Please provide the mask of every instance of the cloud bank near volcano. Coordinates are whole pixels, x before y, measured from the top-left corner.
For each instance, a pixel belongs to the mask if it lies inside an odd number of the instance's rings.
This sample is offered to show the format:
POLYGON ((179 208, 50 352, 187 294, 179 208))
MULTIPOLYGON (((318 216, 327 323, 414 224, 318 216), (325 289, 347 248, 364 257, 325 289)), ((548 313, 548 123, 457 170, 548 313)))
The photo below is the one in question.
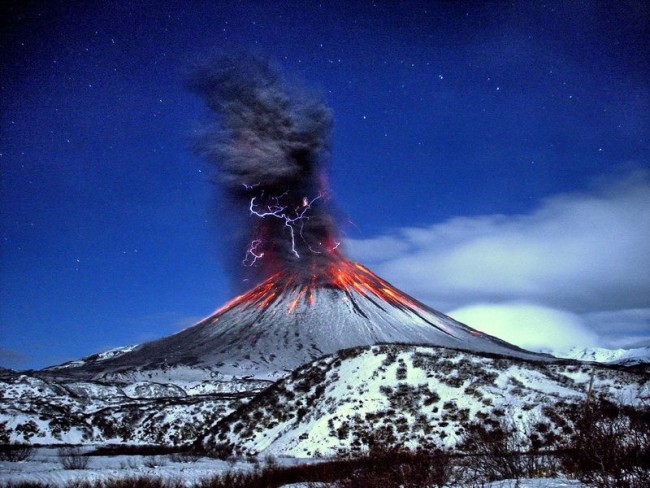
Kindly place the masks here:
MULTIPOLYGON (((403 228, 368 239, 351 239, 346 242, 353 257, 371 266, 401 289, 443 310, 450 310, 479 305, 499 306, 505 315, 513 311, 512 302, 523 302, 559 312, 553 320, 563 331, 561 313, 572 313, 573 331, 585 330, 584 343, 594 343, 593 330, 606 344, 618 346, 650 336, 650 301, 650 243, 650 221, 647 217, 650 206, 650 170, 637 169, 594 185, 590 191, 555 195, 545 200, 532 213, 516 215, 489 215, 453 218, 443 223, 417 228, 403 228)), ((505 329, 501 337, 506 340, 512 340, 505 329)))

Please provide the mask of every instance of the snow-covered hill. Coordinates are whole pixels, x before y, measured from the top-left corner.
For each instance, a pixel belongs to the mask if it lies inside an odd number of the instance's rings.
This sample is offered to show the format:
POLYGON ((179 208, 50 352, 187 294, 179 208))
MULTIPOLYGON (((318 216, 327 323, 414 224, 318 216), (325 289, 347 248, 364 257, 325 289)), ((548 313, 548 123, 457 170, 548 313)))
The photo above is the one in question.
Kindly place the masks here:
POLYGON ((217 420, 233 410, 271 383, 261 381, 222 381, 206 378, 200 381, 187 381, 179 378, 173 383, 161 383, 154 380, 127 382, 60 381, 17 372, 5 373, 0 379, 0 444, 13 443, 50 444, 86 444, 109 443, 179 445, 192 443, 203 431, 203 426, 217 420))
MULTIPOLYGON (((342 351, 300 368, 270 388, 273 382, 230 377, 210 368, 173 367, 106 373, 101 380, 74 379, 66 375, 68 368, 24 373, 4 369, 0 375, 0 442, 25 442, 45 444, 72 443, 189 444, 204 435, 207 427, 216 425, 217 432, 227 429, 257 429, 254 437, 231 434, 225 440, 245 451, 269 450, 283 454, 306 456, 359 446, 367 432, 387 433, 388 425, 394 425, 399 438, 408 443, 430 442, 438 437, 452 443, 469 419, 504 412, 513 419, 520 414, 525 419, 543 415, 543 406, 562 400, 583 399, 590 376, 594 372, 594 391, 629 401, 647 393, 648 374, 628 372, 624 368, 600 367, 576 361, 540 362, 426 346, 383 345, 342 351), (276 418, 280 411, 267 410, 277 403, 283 407, 281 416, 276 418), (407 417, 397 419, 395 412, 410 412, 407 417), (234 415, 224 424, 218 423, 228 414, 234 415), (232 427, 233 419, 239 419, 240 427, 232 427)), ((206 445, 224 442, 212 436, 206 445)))
POLYGON ((650 399, 650 379, 647 373, 635 373, 616 368, 571 361, 548 363, 477 354, 429 346, 397 345, 379 345, 342 351, 304 366, 213 426, 212 433, 205 438, 204 445, 208 450, 234 449, 242 453, 267 453, 300 457, 335 454, 340 450, 360 450, 377 441, 414 448, 420 446, 453 446, 458 442, 470 421, 497 422, 504 418, 519 425, 542 425, 540 432, 561 434, 566 427, 554 411, 557 405, 574 405, 584 402, 592 378, 593 395, 631 404, 650 399))

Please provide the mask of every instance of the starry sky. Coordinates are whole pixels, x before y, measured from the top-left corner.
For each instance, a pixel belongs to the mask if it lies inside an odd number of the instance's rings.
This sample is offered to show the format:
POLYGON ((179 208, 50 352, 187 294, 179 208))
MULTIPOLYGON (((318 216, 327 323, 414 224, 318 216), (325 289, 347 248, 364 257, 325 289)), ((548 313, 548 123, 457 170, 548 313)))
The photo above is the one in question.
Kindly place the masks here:
POLYGON ((541 349, 580 345, 616 347, 642 344, 650 338, 650 185, 649 8, 645 1, 494 1, 294 2, 290 1, 9 2, 2 17, 0 45, 0 365, 19 369, 43 367, 114 347, 142 342, 173 333, 215 310, 232 295, 222 243, 231 230, 210 182, 212 169, 188 149, 205 112, 200 100, 183 86, 194 66, 219 53, 245 50, 275 59, 288 79, 300 80, 323 96, 334 115, 330 184, 338 205, 347 253, 399 287, 433 307, 525 347, 541 349))

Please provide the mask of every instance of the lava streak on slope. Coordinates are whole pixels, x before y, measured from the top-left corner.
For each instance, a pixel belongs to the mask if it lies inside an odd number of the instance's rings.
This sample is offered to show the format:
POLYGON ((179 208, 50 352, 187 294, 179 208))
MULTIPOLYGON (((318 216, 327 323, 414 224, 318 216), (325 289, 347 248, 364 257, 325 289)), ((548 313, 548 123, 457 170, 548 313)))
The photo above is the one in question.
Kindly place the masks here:
POLYGON ((319 269, 306 280, 303 273, 279 272, 268 278, 251 290, 234 298, 216 311, 213 315, 219 315, 228 311, 239 305, 261 309, 265 309, 281 296, 286 296, 290 293, 292 298, 287 305, 287 313, 293 313, 302 301, 311 307, 314 303, 315 296, 319 289, 333 288, 345 292, 343 296, 351 299, 353 291, 369 299, 375 298, 378 306, 385 304, 415 312, 429 308, 403 293, 382 279, 360 264, 340 258, 330 262, 326 267, 319 269))

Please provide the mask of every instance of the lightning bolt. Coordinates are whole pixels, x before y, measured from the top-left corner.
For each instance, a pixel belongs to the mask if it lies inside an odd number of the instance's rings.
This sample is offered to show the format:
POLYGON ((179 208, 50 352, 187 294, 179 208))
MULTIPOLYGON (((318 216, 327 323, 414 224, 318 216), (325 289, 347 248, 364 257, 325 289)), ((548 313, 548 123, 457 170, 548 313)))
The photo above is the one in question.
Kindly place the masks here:
MULTIPOLYGON (((321 199, 323 195, 319 191, 319 194, 311 200, 304 196, 301 203, 298 207, 291 209, 281 203, 281 199, 287 194, 285 193, 277 197, 271 197, 271 202, 264 207, 256 204, 257 197, 251 197, 249 208, 250 214, 262 218, 272 217, 277 218, 283 221, 285 226, 289 231, 291 239, 291 249, 293 254, 300 259, 300 255, 296 249, 296 227, 300 221, 299 236, 306 242, 302 234, 302 229, 304 225, 304 220, 309 218, 306 214, 317 200, 321 199)), ((262 257, 264 253, 255 253, 261 242, 258 238, 249 247, 245 261, 252 255, 254 259, 250 265, 262 257)))
POLYGON ((248 248, 244 260, 241 262, 246 266, 253 266, 257 260, 262 258, 264 256, 264 252, 257 252, 258 247, 262 244, 262 239, 256 239, 251 242, 248 248))

